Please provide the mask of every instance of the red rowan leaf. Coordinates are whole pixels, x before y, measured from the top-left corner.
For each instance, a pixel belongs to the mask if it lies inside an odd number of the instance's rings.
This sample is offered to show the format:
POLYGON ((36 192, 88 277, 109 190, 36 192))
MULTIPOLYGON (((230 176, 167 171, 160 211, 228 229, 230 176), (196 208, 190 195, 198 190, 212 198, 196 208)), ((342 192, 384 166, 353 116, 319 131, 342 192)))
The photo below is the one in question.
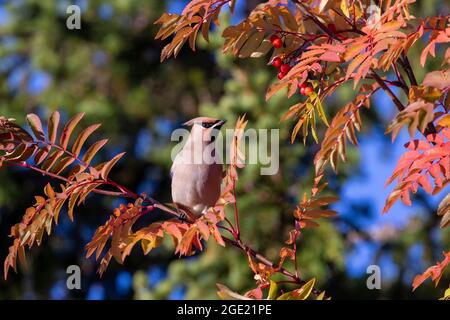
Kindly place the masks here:
POLYGON ((53 166, 64 153, 64 151, 62 150, 56 149, 51 153, 41 165, 41 168, 46 171, 50 171, 51 170, 53 166))
POLYGON ((319 57, 320 60, 330 62, 340 62, 341 60, 341 59, 337 53, 330 51, 328 51, 324 53, 319 57))
POLYGON ((450 142, 445 136, 447 129, 443 129, 440 133, 426 136, 428 141, 421 140, 410 142, 404 146, 411 150, 402 155, 397 164, 393 174, 386 184, 392 183, 397 177, 398 183, 394 190, 389 196, 384 207, 383 212, 387 212, 397 199, 401 196, 402 201, 406 204, 411 205, 409 193, 411 192, 416 193, 419 185, 428 193, 435 194, 441 190, 443 183, 443 179, 448 179, 450 168, 450 154, 448 151, 450 146, 450 142), (428 175, 433 179, 433 185, 429 182, 428 175))

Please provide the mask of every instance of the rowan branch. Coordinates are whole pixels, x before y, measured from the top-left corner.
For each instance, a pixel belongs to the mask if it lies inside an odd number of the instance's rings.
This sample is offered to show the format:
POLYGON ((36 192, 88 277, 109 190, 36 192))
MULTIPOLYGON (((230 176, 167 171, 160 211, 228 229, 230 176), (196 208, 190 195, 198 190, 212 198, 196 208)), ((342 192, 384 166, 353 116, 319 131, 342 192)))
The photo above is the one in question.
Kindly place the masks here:
MULTIPOLYGON (((267 266, 276 270, 280 273, 292 279, 296 284, 303 285, 307 283, 306 281, 282 267, 280 267, 276 264, 263 255, 257 252, 248 245, 243 242, 239 238, 238 240, 232 239, 222 236, 225 242, 241 250, 246 253, 250 254, 252 256, 260 262, 267 266)), ((318 289, 313 288, 312 292, 317 296, 323 292, 318 289)))
MULTIPOLYGON (((316 18, 300 0, 292 0, 299 8, 309 18, 323 31, 332 38, 342 43, 342 40, 337 37, 336 33, 321 22, 316 18)), ((398 61, 399 63, 405 71, 412 86, 417 86, 418 83, 408 58, 406 54, 403 51, 400 58, 398 61)), ((375 79, 379 84, 382 88, 389 96, 396 106, 399 111, 403 111, 405 107, 379 76, 375 72, 371 67, 372 74, 373 72, 375 79)), ((437 131, 433 123, 429 122, 423 134, 426 136, 430 134, 435 134, 437 131)), ((353 23, 353 27, 352 31, 360 34, 365 35, 365 33, 361 31, 353 23)), ((407 89, 402 86, 403 90, 407 89)))
MULTIPOLYGON (((94 193, 111 196, 115 197, 138 198, 138 196, 124 187, 110 180, 98 180, 97 182, 95 179, 92 183, 98 182, 102 182, 102 184, 109 185, 116 187, 122 191, 118 192, 100 189, 96 189, 92 190, 94 193)), ((7 163, 4 165, 9 166, 16 166, 32 170, 38 172, 43 175, 46 176, 69 183, 70 183, 70 180, 60 175, 50 172, 41 169, 33 165, 31 165, 25 162, 18 163, 11 163, 13 164, 7 163)))
MULTIPOLYGON (((276 264, 263 255, 259 253, 252 248, 241 240, 236 232, 232 230, 225 227, 220 228, 224 229, 232 234, 233 234, 234 239, 231 239, 222 235, 223 240, 227 243, 241 250, 245 253, 248 253, 260 262, 267 266, 288 277, 292 279, 296 283, 300 285, 304 285, 308 282, 302 279, 298 275, 294 274, 282 267, 280 267, 276 264)), ((156 200, 144 194, 143 193, 144 200, 147 200, 152 203, 153 206, 176 217, 186 223, 191 224, 195 223, 195 220, 190 219, 189 217, 185 217, 181 214, 173 210, 162 204, 156 200)), ((317 296, 323 292, 318 289, 313 288, 312 292, 317 296)))
POLYGON ((398 98, 393 92, 386 84, 384 80, 371 68, 371 71, 374 79, 391 99, 399 111, 403 111, 405 108, 404 106, 398 98))

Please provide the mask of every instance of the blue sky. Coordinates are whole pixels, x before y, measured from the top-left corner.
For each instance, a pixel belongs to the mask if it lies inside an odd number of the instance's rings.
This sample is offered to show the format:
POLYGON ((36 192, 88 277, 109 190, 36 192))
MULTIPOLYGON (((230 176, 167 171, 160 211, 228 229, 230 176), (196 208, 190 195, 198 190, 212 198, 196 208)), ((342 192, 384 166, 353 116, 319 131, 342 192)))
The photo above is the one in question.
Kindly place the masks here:
MULTIPOLYGON (((428 211, 413 200, 413 206, 406 206, 400 201, 393 205, 389 212, 383 215, 382 210, 388 196, 395 186, 397 181, 385 188, 385 183, 390 177, 400 157, 405 150, 404 145, 410 138, 406 129, 402 130, 395 142, 391 143, 391 136, 383 134, 387 122, 394 118, 397 111, 389 98, 382 92, 378 92, 373 101, 372 106, 386 123, 383 127, 375 127, 359 136, 359 150, 360 160, 358 166, 360 174, 353 176, 344 183, 340 196, 340 200, 335 208, 341 217, 349 219, 366 231, 371 231, 389 226, 399 229, 403 228, 413 216, 422 217, 434 213, 428 211), (361 216, 350 207, 354 203, 368 204, 370 212, 369 216, 361 216)), ((355 277, 362 277, 366 272, 367 266, 373 263, 379 245, 361 240, 346 256, 346 266, 348 274, 355 277)), ((384 274, 384 279, 388 280, 397 276, 398 269, 388 252, 380 258, 381 269, 384 274)), ((418 245, 410 248, 409 255, 417 272, 421 272, 425 267, 422 262, 423 247, 418 245)), ((450 190, 449 186, 435 196, 424 195, 433 207, 437 207, 440 202, 450 190)), ((406 281, 410 282, 414 275, 409 273, 406 281)), ((416 138, 420 138, 419 133, 416 138)))

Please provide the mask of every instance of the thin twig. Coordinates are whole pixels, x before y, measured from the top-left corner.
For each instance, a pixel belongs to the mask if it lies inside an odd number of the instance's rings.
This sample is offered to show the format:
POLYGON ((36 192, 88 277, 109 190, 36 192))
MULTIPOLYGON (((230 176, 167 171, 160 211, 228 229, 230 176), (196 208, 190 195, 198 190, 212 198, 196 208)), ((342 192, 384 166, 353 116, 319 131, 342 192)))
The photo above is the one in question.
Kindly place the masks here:
POLYGON ((297 5, 304 14, 309 18, 324 32, 330 37, 336 40, 339 40, 339 38, 321 22, 315 16, 309 12, 308 8, 299 0, 293 0, 293 2, 297 4, 297 5))
POLYGON ((235 227, 236 233, 235 238, 240 238, 240 233, 239 218, 239 214, 237 206, 236 189, 235 180, 233 183, 233 187, 234 205, 234 213, 236 228, 235 227))
POLYGON ((371 68, 371 70, 373 77, 384 91, 385 91, 386 95, 387 93, 391 99, 396 106, 399 111, 403 111, 405 108, 401 102, 398 98, 386 84, 382 78, 371 68))
MULTIPOLYGON (((243 251, 248 253, 260 262, 269 267, 276 270, 280 273, 292 279, 296 284, 303 285, 307 283, 307 282, 294 274, 293 274, 284 268, 279 266, 268 259, 268 258, 252 249, 252 248, 240 240, 231 239, 226 237, 222 236, 223 240, 227 243, 243 251)), ((317 296, 323 292, 318 289, 313 288, 312 292, 317 296)))
MULTIPOLYGON (((95 180, 91 182, 94 183, 100 182, 106 185, 111 185, 119 188, 120 192, 111 191, 107 190, 97 189, 92 190, 94 193, 111 196, 118 197, 122 196, 123 197, 135 198, 139 197, 132 192, 112 181, 99 180, 95 180)), ((17 163, 13 163, 11 164, 7 163, 4 165, 11 166, 17 166, 28 169, 38 172, 43 175, 48 176, 68 183, 72 182, 70 180, 64 177, 57 174, 43 170, 33 165, 31 165, 25 162, 21 162, 17 163)))

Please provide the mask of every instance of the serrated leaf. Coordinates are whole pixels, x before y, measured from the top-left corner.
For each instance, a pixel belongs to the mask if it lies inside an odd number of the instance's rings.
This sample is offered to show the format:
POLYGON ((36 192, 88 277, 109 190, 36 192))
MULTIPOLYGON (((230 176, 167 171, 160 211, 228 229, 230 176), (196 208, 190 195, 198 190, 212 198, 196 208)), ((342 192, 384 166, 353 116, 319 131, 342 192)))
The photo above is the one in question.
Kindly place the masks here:
POLYGON ((42 163, 45 159, 47 156, 51 148, 47 145, 39 149, 36 153, 34 159, 35 164, 38 165, 42 163))
POLYGON ((70 220, 72 221, 74 220, 73 213, 74 208, 77 200, 80 194, 80 192, 78 191, 74 191, 71 195, 69 199, 68 208, 68 215, 70 220))
POLYGON ((287 292, 277 298, 277 300, 305 300, 308 298, 312 291, 314 287, 315 281, 314 277, 300 288, 289 292, 287 292))
POLYGON ((437 121, 437 124, 443 127, 445 127, 450 128, 450 114, 448 114, 446 115, 437 121))
POLYGON ((54 174, 59 174, 65 169, 72 164, 75 160, 76 159, 71 156, 67 156, 63 158, 52 168, 52 172, 56 173, 54 174))
POLYGON ((46 171, 50 171, 53 166, 56 162, 64 153, 64 151, 57 149, 58 150, 54 150, 46 159, 43 163, 42 162, 41 168, 46 171))
POLYGON ((265 55, 269 52, 272 47, 272 46, 271 42, 267 39, 264 39, 261 43, 258 48, 251 53, 250 57, 253 58, 259 58, 265 55))
POLYGON ((69 143, 70 137, 74 129, 79 122, 84 116, 86 114, 82 113, 79 113, 70 119, 65 126, 61 135, 60 140, 60 145, 63 149, 67 149, 68 143, 69 143))
POLYGON ((219 290, 217 293, 219 297, 223 300, 253 300, 249 298, 232 291, 227 287, 221 284, 218 283, 216 284, 219 289, 219 290))
POLYGON ((79 154, 83 146, 83 145, 90 135, 102 125, 100 124, 95 124, 90 126, 85 129, 80 133, 72 147, 72 152, 77 158, 79 154))
POLYGON ((85 202, 86 197, 93 191, 93 190, 102 185, 101 181, 100 183, 92 183, 87 187, 83 190, 83 192, 80 196, 78 200, 78 206, 85 202))
POLYGON ((325 291, 321 292, 317 297, 316 300, 324 300, 325 295, 325 291))
POLYGON ((265 32, 263 31, 258 31, 253 34, 252 34, 241 48, 238 54, 239 58, 245 58, 250 56, 261 44, 264 39, 265 32))
POLYGON ((349 8, 348 7, 347 0, 341 0, 340 8, 343 14, 348 18, 350 18, 349 8))
POLYGON ((96 154, 108 141, 108 139, 103 139, 96 142, 89 147, 82 159, 82 160, 85 165, 89 165, 92 160, 96 154))
POLYGON ((268 298, 266 299, 271 300, 275 300, 277 296, 278 292, 278 286, 276 282, 272 280, 270 280, 270 284, 268 298))
POLYGON ((37 140, 41 141, 45 141, 45 136, 43 130, 42 123, 39 117, 35 114, 28 114, 26 118, 37 140))
POLYGON ((311 208, 318 207, 330 204, 331 203, 333 203, 339 200, 339 198, 338 197, 330 196, 327 196, 319 198, 311 201, 309 205, 311 208))
POLYGON ((55 143, 57 135, 58 127, 60 119, 60 115, 58 111, 54 111, 51 115, 49 120, 48 123, 48 138, 51 143, 55 143))
POLYGON ((297 291, 297 299, 300 300, 305 300, 308 298, 312 291, 314 287, 315 283, 315 278, 314 278, 310 280, 299 289, 297 291))

